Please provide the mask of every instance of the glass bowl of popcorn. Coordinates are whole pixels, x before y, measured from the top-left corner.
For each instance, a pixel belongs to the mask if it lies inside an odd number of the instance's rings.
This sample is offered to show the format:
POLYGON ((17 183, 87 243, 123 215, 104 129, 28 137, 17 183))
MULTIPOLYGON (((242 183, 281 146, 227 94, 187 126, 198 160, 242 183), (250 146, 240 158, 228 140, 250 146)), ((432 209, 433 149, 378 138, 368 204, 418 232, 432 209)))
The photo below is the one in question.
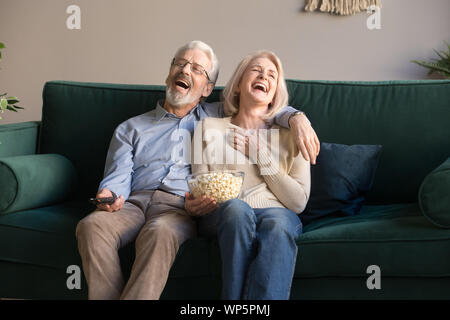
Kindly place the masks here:
POLYGON ((222 203, 230 199, 239 198, 243 184, 244 172, 240 171, 228 171, 213 171, 205 172, 189 175, 187 179, 191 194, 195 197, 200 197, 204 195, 210 198, 215 199, 217 203, 222 203))

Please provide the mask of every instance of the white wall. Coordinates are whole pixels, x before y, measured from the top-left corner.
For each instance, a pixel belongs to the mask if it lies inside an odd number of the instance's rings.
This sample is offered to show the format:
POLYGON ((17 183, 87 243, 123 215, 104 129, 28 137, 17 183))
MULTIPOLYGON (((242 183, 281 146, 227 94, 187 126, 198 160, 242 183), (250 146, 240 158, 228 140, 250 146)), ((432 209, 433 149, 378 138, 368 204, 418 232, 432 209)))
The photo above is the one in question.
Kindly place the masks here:
POLYGON ((169 68, 169 64, 176 48, 191 40, 203 40, 214 48, 221 62, 221 71, 218 84, 224 85, 243 55, 259 49, 269 49, 277 53, 284 64, 287 78, 335 80, 393 80, 426 78, 427 70, 410 62, 413 59, 429 59, 434 57, 433 47, 442 51, 445 41, 450 42, 450 0, 381 0, 381 30, 369 30, 366 26, 367 12, 345 17, 316 12, 308 13, 303 11, 305 0, 174 0, 168 1, 126 0, 0 0, 0 42, 7 44, 0 65, 0 91, 19 96, 24 109, 18 113, 5 112, 0 124, 37 120, 41 120, 42 90, 45 81, 52 80, 148 84, 163 84, 169 68), (70 30, 65 26, 68 15, 65 10, 71 3, 81 7, 81 30, 70 30))

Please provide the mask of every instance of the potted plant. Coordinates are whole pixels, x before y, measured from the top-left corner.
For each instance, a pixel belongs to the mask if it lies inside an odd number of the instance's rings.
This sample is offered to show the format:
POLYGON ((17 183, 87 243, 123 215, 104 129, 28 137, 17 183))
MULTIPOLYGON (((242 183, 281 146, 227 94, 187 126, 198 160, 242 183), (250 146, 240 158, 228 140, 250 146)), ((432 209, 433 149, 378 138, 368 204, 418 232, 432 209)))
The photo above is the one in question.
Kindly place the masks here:
POLYGON ((446 41, 445 43, 447 46, 447 51, 442 51, 440 52, 434 49, 433 49, 439 57, 439 59, 431 59, 431 61, 424 61, 416 60, 410 61, 429 69, 428 75, 429 75, 435 72, 448 79, 450 78, 450 46, 446 41))
MULTIPOLYGON (((19 111, 16 109, 23 109, 25 108, 16 105, 19 101, 18 97, 12 96, 8 96, 7 98, 7 93, 2 93, 4 94, 0 94, 0 113, 4 113, 5 110, 8 110, 16 112, 19 111)), ((0 42, 0 61, 2 57, 1 52, 2 48, 3 49, 7 47, 3 44, 5 43, 0 42)), ((0 121, 2 119, 1 115, 0 117, 0 121)))

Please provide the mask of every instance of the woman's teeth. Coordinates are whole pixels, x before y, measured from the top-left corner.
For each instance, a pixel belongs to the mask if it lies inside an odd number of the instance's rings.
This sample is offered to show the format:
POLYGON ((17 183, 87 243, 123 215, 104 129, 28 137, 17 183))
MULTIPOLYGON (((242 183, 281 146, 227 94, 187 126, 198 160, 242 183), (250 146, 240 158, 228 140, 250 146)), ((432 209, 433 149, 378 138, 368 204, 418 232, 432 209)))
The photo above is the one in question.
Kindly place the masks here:
POLYGON ((267 92, 267 89, 265 85, 259 83, 257 83, 254 85, 253 86, 254 89, 262 90, 263 92, 267 92))

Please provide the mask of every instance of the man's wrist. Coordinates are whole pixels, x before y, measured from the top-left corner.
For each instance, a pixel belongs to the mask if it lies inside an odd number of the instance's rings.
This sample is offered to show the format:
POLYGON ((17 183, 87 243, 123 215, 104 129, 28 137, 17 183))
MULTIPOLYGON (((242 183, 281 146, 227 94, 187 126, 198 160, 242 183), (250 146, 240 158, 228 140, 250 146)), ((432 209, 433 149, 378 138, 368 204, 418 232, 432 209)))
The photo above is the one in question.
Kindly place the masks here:
POLYGON ((306 117, 305 113, 302 111, 297 111, 293 112, 290 116, 289 115, 288 122, 290 128, 291 126, 290 122, 292 118, 298 115, 305 115, 305 117, 306 117))

